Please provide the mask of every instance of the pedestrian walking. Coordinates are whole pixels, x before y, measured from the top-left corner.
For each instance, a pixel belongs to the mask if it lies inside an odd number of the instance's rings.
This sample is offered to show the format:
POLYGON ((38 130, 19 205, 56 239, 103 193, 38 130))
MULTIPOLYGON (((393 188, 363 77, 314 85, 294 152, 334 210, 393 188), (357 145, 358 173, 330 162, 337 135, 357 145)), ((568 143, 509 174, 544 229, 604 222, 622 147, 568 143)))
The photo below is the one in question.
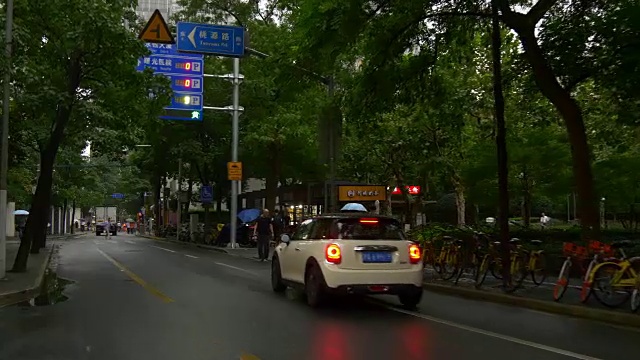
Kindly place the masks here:
POLYGON ((111 218, 108 218, 105 222, 103 226, 106 231, 106 239, 110 239, 111 238, 110 234, 111 218))
POLYGON ((268 259, 269 255, 269 248, 270 242, 274 235, 274 229, 272 220, 269 214, 269 209, 264 209, 262 214, 256 221, 256 225, 254 228, 253 236, 258 238, 257 239, 258 257, 260 261, 264 261, 268 259))
POLYGON ((285 220, 284 215, 281 211, 275 210, 273 221, 274 232, 275 242, 279 243, 280 236, 282 235, 285 229, 285 220))

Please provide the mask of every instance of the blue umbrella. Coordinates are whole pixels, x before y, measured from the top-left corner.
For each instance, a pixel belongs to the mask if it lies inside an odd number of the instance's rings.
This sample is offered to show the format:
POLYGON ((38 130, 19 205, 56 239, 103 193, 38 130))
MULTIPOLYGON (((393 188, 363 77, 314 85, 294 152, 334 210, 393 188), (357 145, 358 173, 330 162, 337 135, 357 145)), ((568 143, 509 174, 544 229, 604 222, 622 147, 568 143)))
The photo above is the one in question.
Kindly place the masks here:
POLYGON ((257 219, 261 214, 261 210, 259 209, 246 209, 240 212, 239 212, 237 216, 241 221, 245 223, 249 223, 257 219))
POLYGON ((364 212, 368 212, 368 210, 366 208, 366 207, 359 203, 348 203, 341 208, 341 211, 345 211, 364 212))
POLYGON ((15 215, 29 215, 29 212, 25 210, 16 210, 12 213, 15 215))

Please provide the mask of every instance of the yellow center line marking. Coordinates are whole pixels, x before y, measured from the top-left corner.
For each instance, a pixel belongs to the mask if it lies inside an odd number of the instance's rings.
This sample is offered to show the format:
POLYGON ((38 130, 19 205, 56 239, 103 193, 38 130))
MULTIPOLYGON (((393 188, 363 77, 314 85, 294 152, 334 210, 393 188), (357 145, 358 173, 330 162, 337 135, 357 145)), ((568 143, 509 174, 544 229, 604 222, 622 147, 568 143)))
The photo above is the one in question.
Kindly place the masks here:
POLYGON ((167 303, 175 302, 175 300, 169 297, 164 294, 159 290, 145 281, 113 258, 98 248, 97 251, 101 254, 114 265, 122 271, 128 276, 135 282, 146 290, 150 293, 159 298, 164 302, 167 303))
POLYGON ((254 355, 250 354, 242 354, 239 359, 242 360, 260 360, 260 358, 254 355))

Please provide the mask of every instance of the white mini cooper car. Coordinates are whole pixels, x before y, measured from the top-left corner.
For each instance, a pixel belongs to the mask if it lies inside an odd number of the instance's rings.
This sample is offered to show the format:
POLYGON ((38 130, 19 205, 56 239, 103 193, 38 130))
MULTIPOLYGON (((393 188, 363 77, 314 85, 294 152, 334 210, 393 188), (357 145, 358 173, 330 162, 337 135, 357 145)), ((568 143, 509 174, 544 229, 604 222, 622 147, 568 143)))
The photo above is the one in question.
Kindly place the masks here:
POLYGON ((348 213, 323 215, 303 221, 292 236, 285 234, 281 236, 281 242, 275 249, 272 260, 271 277, 272 288, 276 292, 283 292, 288 286, 303 288, 309 306, 319 306, 327 296, 333 293, 350 294, 389 294, 398 295, 400 301, 404 306, 414 308, 422 299, 423 266, 420 247, 414 243, 406 239, 399 222, 394 218, 363 213, 348 213))

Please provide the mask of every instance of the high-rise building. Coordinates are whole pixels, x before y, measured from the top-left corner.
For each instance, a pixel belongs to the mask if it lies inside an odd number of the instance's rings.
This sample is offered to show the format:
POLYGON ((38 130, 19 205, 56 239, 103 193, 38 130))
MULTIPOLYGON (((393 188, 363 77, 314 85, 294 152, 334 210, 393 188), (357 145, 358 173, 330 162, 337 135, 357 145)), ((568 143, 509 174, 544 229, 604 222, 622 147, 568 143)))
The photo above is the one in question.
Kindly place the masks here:
POLYGON ((138 0, 138 5, 136 9, 137 15, 145 21, 149 19, 154 11, 158 9, 161 13, 167 22, 170 17, 180 10, 180 5, 178 4, 178 0, 138 0))

